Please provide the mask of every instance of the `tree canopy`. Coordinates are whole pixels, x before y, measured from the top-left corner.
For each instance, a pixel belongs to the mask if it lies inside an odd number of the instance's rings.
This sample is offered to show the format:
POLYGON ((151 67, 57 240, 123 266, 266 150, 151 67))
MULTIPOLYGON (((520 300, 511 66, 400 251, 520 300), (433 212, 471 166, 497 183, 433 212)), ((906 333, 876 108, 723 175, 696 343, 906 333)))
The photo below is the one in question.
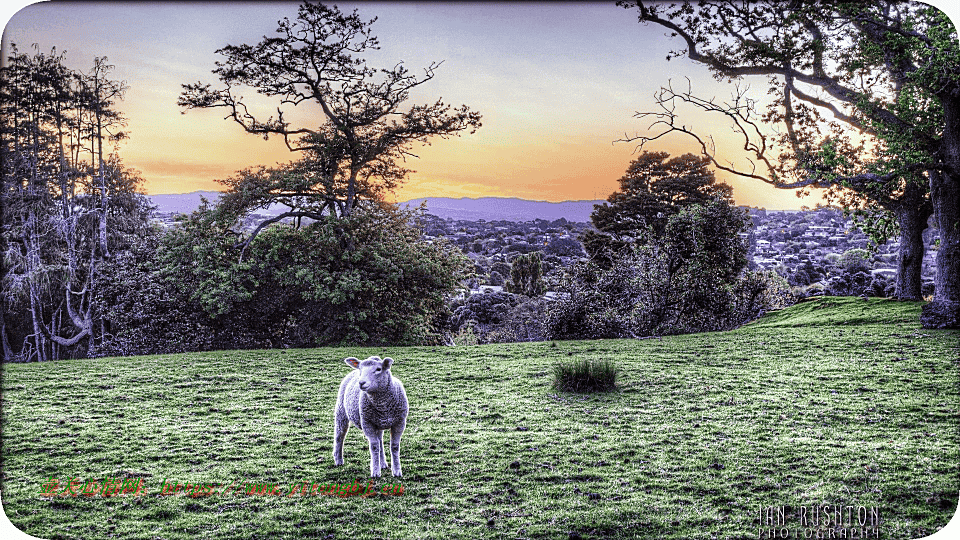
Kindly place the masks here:
POLYGON ((601 234, 589 232, 584 235, 584 245, 592 257, 606 260, 609 253, 621 250, 641 235, 652 234, 656 236, 662 235, 671 216, 678 213, 685 207, 719 200, 726 204, 732 204, 732 188, 726 184, 717 182, 708 157, 689 154, 673 157, 664 152, 644 152, 630 163, 626 172, 619 180, 620 189, 609 196, 606 204, 596 205, 590 219, 601 234))
POLYGON ((435 137, 444 138, 480 128, 480 115, 465 105, 454 108, 440 100, 427 104, 407 105, 411 91, 433 79, 440 63, 431 63, 420 78, 399 63, 390 68, 376 69, 367 65, 364 53, 380 48, 371 28, 376 19, 363 21, 356 12, 344 14, 335 6, 306 1, 299 6, 297 18, 280 20, 275 34, 254 45, 228 45, 216 51, 225 58, 213 70, 223 84, 219 89, 203 83, 184 84, 178 104, 186 109, 220 108, 247 132, 265 137, 281 136, 290 150, 307 156, 297 166, 300 172, 295 179, 281 172, 268 179, 246 174, 230 187, 236 192, 251 191, 239 197, 267 198, 293 205, 285 217, 312 217, 319 209, 338 216, 348 216, 363 197, 373 197, 400 184, 409 172, 402 164, 418 144, 425 144, 435 137), (247 87, 278 102, 275 116, 265 117, 251 110, 241 93, 247 87), (300 106, 319 108, 324 122, 317 126, 295 125, 289 121, 290 109, 300 106))
POLYGON ((744 211, 718 199, 702 204, 689 205, 670 215, 662 233, 654 234, 650 228, 639 232, 637 240, 602 261, 594 259, 575 265, 565 274, 560 287, 560 297, 550 308, 546 324, 550 338, 579 339, 617 338, 719 330, 734 326, 757 314, 759 310, 755 304, 766 289, 766 282, 742 275, 747 263, 747 247, 739 235, 746 230, 748 220, 744 211))
POLYGON ((917 296, 919 287, 918 239, 927 217, 933 210, 941 234, 935 302, 926 308, 925 326, 960 325, 960 100, 960 47, 955 29, 943 12, 919 3, 892 2, 700 2, 654 3, 621 1, 622 6, 637 10, 641 22, 661 25, 683 40, 687 50, 673 52, 704 64, 719 78, 737 79, 752 75, 768 77, 774 101, 766 112, 755 111, 755 103, 741 90, 728 104, 696 96, 690 91, 675 91, 670 84, 656 96, 662 110, 637 115, 653 119, 660 132, 632 138, 642 143, 679 131, 697 138, 718 168, 787 188, 825 187, 843 205, 869 204, 895 213, 902 231, 901 274, 917 278, 900 286, 902 296, 917 296), (704 138, 678 121, 675 104, 679 101, 728 117, 755 161, 746 169, 725 165, 716 160, 704 138), (779 125, 779 134, 770 134, 763 126, 779 125))

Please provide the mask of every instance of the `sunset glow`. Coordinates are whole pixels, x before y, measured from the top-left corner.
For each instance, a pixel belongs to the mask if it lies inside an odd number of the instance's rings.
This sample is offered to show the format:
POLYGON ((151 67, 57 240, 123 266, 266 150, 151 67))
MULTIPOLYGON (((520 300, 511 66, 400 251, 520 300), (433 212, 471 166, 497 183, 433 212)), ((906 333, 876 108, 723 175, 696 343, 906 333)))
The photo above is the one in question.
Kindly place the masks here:
MULTIPOLYGON (((394 195, 400 201, 422 197, 466 197, 499 196, 554 201, 607 198, 637 151, 635 144, 613 142, 618 138, 644 131, 649 123, 632 118, 635 111, 653 109, 653 94, 660 86, 689 77, 698 95, 729 96, 732 86, 712 80, 705 67, 682 58, 666 62, 667 52, 683 46, 658 28, 637 23, 635 14, 611 3, 368 3, 338 3, 345 13, 356 7, 363 19, 379 18, 373 27, 382 49, 368 58, 369 65, 390 67, 400 60, 415 73, 434 61, 443 61, 434 80, 421 87, 410 103, 424 103, 440 98, 455 106, 466 104, 483 115, 483 126, 476 134, 434 141, 405 166, 416 171, 394 195)), ((128 119, 130 139, 119 148, 124 163, 142 172, 150 195, 223 189, 216 181, 246 167, 286 162, 296 158, 280 140, 266 140, 247 134, 218 110, 183 111, 175 104, 183 83, 201 81, 220 85, 211 71, 218 57, 214 50, 228 44, 254 43, 275 30, 277 19, 296 16, 295 2, 235 3, 46 2, 27 6, 11 17, 3 36, 4 59, 15 42, 22 51, 37 43, 41 51, 67 50, 66 65, 86 72, 95 56, 106 56, 115 67, 111 77, 125 80, 130 88, 120 108, 128 119)), ((798 199, 792 190, 777 190, 758 181, 717 175, 732 186, 738 204, 771 208, 797 208, 816 205, 817 198, 798 199)), ((736 153, 736 144, 725 127, 712 125, 707 118, 690 117, 687 124, 717 138, 722 156, 736 153)), ((676 153, 700 151, 693 141, 675 138, 653 142, 646 149, 676 153)), ((764 80, 755 81, 759 93, 764 91, 764 80)))

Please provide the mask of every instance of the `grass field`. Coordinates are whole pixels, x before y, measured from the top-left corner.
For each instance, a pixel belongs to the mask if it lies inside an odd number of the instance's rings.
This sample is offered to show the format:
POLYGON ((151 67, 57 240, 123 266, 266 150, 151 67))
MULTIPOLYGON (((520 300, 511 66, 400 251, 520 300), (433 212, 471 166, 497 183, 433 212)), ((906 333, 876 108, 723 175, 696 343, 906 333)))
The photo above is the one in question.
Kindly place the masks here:
MULTIPOLYGON (((875 299, 827 298, 799 304, 735 331, 653 339, 413 348, 242 351, 3 365, 2 390, 2 499, 7 516, 19 529, 40 538, 151 539, 238 538, 764 538, 763 510, 771 508, 775 527, 828 537, 829 529, 859 528, 857 512, 876 512, 880 538, 914 538, 931 534, 946 524, 956 510, 960 478, 960 332, 921 330, 918 304, 875 299), (342 358, 376 354, 396 358, 393 370, 406 387, 412 408, 401 446, 403 494, 387 496, 288 495, 295 484, 368 484, 369 454, 362 433, 353 427, 347 435, 344 467, 332 466, 332 412, 340 379, 349 371, 342 358), (617 392, 585 395, 551 391, 553 365, 571 359, 611 359, 620 370, 617 392), (141 482, 145 494, 42 496, 52 477, 66 485, 113 479, 141 482), (812 524, 813 510, 853 507, 853 522, 812 524), (161 495, 164 483, 205 485, 209 496, 161 495), (247 484, 276 485, 280 495, 242 494, 247 484)), ((388 472, 374 487, 395 486, 388 472)))

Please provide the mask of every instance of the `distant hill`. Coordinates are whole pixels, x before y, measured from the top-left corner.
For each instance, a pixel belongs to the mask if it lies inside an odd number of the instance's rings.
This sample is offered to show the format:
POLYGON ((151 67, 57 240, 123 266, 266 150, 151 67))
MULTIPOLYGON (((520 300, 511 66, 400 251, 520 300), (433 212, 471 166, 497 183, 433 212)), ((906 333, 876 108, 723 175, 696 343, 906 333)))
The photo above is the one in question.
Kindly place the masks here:
POLYGON ((416 207, 426 200, 428 213, 443 218, 470 220, 483 219, 489 221, 501 220, 519 222, 540 219, 551 221, 564 218, 572 222, 589 222, 594 205, 605 201, 566 201, 557 203, 510 198, 487 197, 474 199, 470 198, 457 199, 436 197, 409 200, 400 204, 403 206, 416 207))
POLYGON ((218 199, 222 192, 208 191, 196 191, 196 192, 181 194, 167 194, 153 195, 149 196, 156 208, 155 213, 177 213, 188 214, 196 210, 201 205, 201 197, 204 197, 212 203, 218 199))
MULTIPOLYGON (((399 204, 408 207, 416 207, 426 200, 428 213, 446 219, 478 220, 531 221, 538 219, 552 221, 562 218, 572 222, 589 222, 593 206, 604 201, 568 201, 556 203, 510 198, 487 197, 474 199, 468 198, 457 199, 437 197, 410 200, 399 204)), ((181 213, 188 214, 199 208, 202 196, 212 203, 218 199, 221 193, 213 191, 197 191, 193 193, 150 195, 157 213, 181 213)), ((270 208, 260 213, 272 213, 270 208)))

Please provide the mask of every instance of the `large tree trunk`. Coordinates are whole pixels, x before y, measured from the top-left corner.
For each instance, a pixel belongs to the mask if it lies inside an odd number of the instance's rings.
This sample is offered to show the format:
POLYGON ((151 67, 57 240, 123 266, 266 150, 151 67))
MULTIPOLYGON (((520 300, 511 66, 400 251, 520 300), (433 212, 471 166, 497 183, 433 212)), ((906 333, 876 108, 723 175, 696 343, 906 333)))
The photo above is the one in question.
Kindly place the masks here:
POLYGON ((934 204, 934 215, 939 229, 940 243, 936 257, 937 269, 935 281, 935 294, 932 302, 924 306, 921 316, 921 322, 924 328, 960 328, 960 175, 935 172, 930 175, 931 183, 931 194, 934 204))
POLYGON ((939 229, 940 243, 936 258, 937 270, 935 281, 936 290, 933 301, 924 307, 921 316, 921 322, 924 328, 960 328, 960 95, 954 95, 942 100, 944 112, 944 131, 942 139, 942 157, 948 168, 944 171, 930 171, 931 196, 936 222, 939 229))
POLYGON ((898 254, 898 267, 895 296, 902 299, 917 300, 922 299, 922 263, 924 255, 924 245, 922 236, 932 211, 931 205, 925 200, 924 191, 909 183, 904 195, 895 211, 900 229, 900 242, 898 254))

